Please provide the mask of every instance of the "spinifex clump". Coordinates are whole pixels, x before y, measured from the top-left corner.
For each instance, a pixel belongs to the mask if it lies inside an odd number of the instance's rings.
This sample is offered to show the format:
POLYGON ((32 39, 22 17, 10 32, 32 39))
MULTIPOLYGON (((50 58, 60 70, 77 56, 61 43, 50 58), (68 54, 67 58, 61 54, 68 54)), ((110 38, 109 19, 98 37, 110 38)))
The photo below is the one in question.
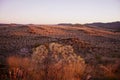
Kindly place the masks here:
POLYGON ((85 63, 83 59, 84 58, 82 58, 75 53, 72 46, 70 45, 66 45, 55 43, 51 43, 46 45, 41 45, 35 48, 33 52, 32 59, 32 63, 34 64, 33 68, 33 72, 39 76, 37 77, 36 78, 36 79, 51 80, 76 80, 80 79, 84 71, 85 67, 85 63))

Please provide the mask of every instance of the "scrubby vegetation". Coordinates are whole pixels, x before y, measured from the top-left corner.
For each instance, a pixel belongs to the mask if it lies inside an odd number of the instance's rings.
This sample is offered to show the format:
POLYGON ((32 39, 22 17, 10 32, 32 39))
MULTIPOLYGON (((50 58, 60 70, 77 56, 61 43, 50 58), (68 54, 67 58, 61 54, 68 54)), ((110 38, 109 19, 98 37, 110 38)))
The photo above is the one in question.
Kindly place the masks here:
POLYGON ((83 25, 79 26, 76 25, 72 26, 67 26, 61 25, 57 26, 35 25, 9 25, 7 24, 1 27, 0 28, 0 80, 119 80, 120 78, 120 63, 120 53, 120 37, 119 32, 114 33, 108 30, 107 31, 100 29, 102 30, 100 30, 96 28, 87 27, 83 25))
POLYGON ((79 56, 78 56, 74 53, 74 49, 69 45, 64 45, 56 43, 52 43, 45 45, 41 45, 33 49, 33 53, 31 57, 32 58, 25 58, 16 56, 8 57, 7 61, 9 66, 8 71, 9 72, 8 75, 6 75, 6 77, 0 78, 2 79, 6 78, 7 80, 7 76, 12 79, 33 80, 76 80, 81 79, 85 69, 85 63, 84 59, 79 56))
MULTIPOLYGON (((76 80, 81 78, 83 74, 85 67, 85 63, 83 59, 79 56, 78 56, 75 54, 73 49, 72 46, 68 45, 63 45, 56 43, 51 43, 47 45, 40 45, 39 47, 35 48, 35 49, 33 53, 32 58, 33 63, 36 63, 33 65, 35 65, 37 70, 34 71, 38 71, 39 69, 44 73, 40 73, 44 75, 41 76, 40 74, 39 77, 45 76, 42 78, 46 80, 72 80, 76 80)), ((40 79, 42 79, 41 77, 40 79)))

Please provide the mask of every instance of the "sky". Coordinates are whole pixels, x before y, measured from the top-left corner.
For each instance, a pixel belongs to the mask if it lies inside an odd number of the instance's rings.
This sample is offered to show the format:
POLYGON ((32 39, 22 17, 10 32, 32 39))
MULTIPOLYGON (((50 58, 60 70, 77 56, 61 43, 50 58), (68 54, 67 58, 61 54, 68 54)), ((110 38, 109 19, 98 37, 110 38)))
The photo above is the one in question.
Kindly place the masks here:
POLYGON ((95 22, 107 22, 120 21, 120 0, 0 0, 0 23, 12 23, 29 24, 49 24, 66 23, 82 23, 80 24, 95 22))

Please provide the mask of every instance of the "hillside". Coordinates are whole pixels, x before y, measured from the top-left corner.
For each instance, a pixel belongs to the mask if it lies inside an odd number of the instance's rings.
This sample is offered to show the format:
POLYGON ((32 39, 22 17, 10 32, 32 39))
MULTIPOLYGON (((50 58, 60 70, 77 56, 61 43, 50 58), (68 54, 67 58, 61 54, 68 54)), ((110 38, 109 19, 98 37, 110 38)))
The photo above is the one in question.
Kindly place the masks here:
MULTIPOLYGON (((82 25, 76 24, 71 26, 69 25, 70 24, 66 25, 34 25, 7 24, 3 24, 5 25, 0 25, 0 75, 0 79, 7 79, 18 80, 18 78, 21 78, 21 80, 39 80, 41 77, 41 80, 53 80, 90 80, 88 79, 95 80, 110 80, 108 79, 119 80, 120 78, 120 69, 119 71, 120 65, 120 32, 116 31, 116 32, 106 29, 97 27, 92 27, 94 26, 92 24, 82 25), (19 73, 14 75, 15 77, 11 74, 17 72, 18 72, 19 73)), ((110 22, 111 27, 112 22, 111 24, 110 22)))
POLYGON ((120 21, 115 22, 105 23, 99 23, 101 22, 96 23, 92 23, 84 24, 88 26, 99 27, 111 30, 115 32, 120 32, 120 21))

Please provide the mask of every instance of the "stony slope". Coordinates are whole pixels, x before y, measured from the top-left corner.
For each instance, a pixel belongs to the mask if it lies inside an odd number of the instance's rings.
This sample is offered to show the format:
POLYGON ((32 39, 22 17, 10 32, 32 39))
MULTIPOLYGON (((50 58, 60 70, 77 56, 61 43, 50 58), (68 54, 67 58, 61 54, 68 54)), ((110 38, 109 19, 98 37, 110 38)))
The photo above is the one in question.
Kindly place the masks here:
MULTIPOLYGON (((13 55, 18 55, 27 58, 31 58, 37 50, 36 50, 38 47, 38 51, 42 52, 40 48, 42 44, 48 51, 46 55, 48 56, 52 52, 49 46, 50 45, 53 43, 61 46, 71 45, 67 48, 69 49, 64 48, 64 49, 68 51, 64 51, 67 52, 71 51, 72 49, 70 49, 72 47, 73 49, 72 53, 74 53, 73 59, 70 59, 71 62, 75 57, 75 60, 79 60, 77 58, 79 55, 81 59, 82 57, 87 66, 85 70, 84 78, 89 77, 98 80, 96 79, 101 79, 101 77, 102 75, 103 77, 102 78, 105 78, 119 79, 119 75, 120 71, 119 72, 120 63, 119 65, 120 59, 120 33, 118 32, 115 33, 109 30, 101 29, 96 27, 90 27, 82 25, 80 27, 78 26, 50 25, 19 25, 11 26, 13 25, 3 26, 3 24, 1 28, 0 26, 0 55, 1 59, 0 63, 4 63, 6 56, 9 57, 10 55, 15 56, 13 55), (36 48, 34 53, 33 48, 36 48)), ((56 60, 56 63, 51 64, 53 65, 54 65, 60 61, 55 58, 60 58, 60 60, 64 59, 57 56, 62 56, 63 58, 62 54, 56 54, 55 57, 52 53, 51 55, 54 63, 56 60)), ((65 58, 69 58, 71 53, 69 54, 67 53, 65 58)), ((44 60, 41 56, 40 57, 42 58, 37 58, 42 60, 36 60, 39 61, 44 60)), ((53 62, 51 61, 50 61, 50 63, 53 62)), ((68 63, 69 61, 69 60, 67 61, 68 63)), ((23 65, 22 62, 21 65, 23 65)), ((55 46, 58 47, 60 46, 55 46)), ((11 60, 14 61, 16 60, 11 60)), ((50 59, 51 60, 51 56, 50 59)))

